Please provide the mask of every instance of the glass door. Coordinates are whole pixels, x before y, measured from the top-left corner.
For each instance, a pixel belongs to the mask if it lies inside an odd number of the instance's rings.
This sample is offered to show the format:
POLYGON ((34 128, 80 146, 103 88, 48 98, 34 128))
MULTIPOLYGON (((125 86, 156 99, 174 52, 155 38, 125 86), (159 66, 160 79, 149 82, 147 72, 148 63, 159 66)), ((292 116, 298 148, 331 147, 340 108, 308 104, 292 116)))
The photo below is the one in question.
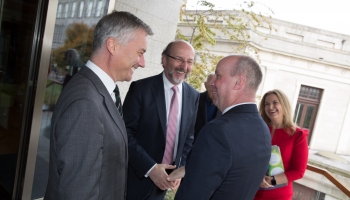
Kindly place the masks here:
POLYGON ((27 145, 25 145, 28 140, 30 126, 32 107, 34 73, 36 65, 36 52, 39 42, 34 38, 40 35, 39 25, 40 5, 42 1, 38 0, 0 0, 0 199, 19 199, 19 194, 22 186, 21 181, 24 176, 23 170, 26 160, 27 145))
POLYGON ((302 128, 308 129, 309 132, 308 137, 308 141, 310 144, 310 142, 312 135, 313 128, 317 114, 319 104, 320 104, 323 91, 322 89, 312 87, 304 85, 301 85, 298 99, 297 104, 294 111, 294 116, 293 120, 295 124, 302 128))
POLYGON ((101 18, 107 14, 110 2, 109 0, 58 0, 56 8, 55 22, 51 47, 50 61, 47 72, 47 78, 43 88, 44 96, 44 102, 40 107, 42 115, 35 162, 35 166, 33 180, 31 184, 31 192, 30 199, 39 199, 44 196, 48 179, 49 171, 49 155, 51 118, 58 98, 63 88, 76 73, 83 67, 90 57, 94 27, 101 18))

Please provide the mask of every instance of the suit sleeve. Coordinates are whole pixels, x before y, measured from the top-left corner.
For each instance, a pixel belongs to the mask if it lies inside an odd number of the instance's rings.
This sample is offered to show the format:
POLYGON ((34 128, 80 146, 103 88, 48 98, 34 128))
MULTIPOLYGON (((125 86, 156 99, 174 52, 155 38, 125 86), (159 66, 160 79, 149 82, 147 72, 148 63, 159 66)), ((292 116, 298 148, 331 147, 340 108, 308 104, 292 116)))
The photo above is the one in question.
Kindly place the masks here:
POLYGON ((291 182, 299 179, 302 178, 306 170, 308 159, 308 143, 307 139, 308 131, 305 129, 298 129, 295 134, 296 137, 294 141, 292 156, 291 161, 290 160, 291 165, 289 170, 285 172, 285 174, 289 182, 291 182))
POLYGON ((124 120, 126 127, 128 138, 129 163, 136 172, 139 178, 144 178, 144 176, 156 163, 148 154, 138 143, 139 142, 135 139, 135 135, 137 134, 139 122, 142 110, 142 96, 138 86, 136 82, 133 82, 130 86, 129 90, 125 98, 123 107, 124 113, 124 120))
POLYGON ((191 117, 191 121, 190 130, 188 134, 187 135, 183 150, 183 153, 181 159, 180 166, 177 167, 185 166, 186 165, 186 161, 189 153, 191 151, 194 139, 194 135, 196 119, 198 110, 199 100, 199 94, 200 93, 196 92, 196 96, 195 100, 193 116, 191 117))
POLYGON ((53 139, 55 156, 57 157, 57 169, 61 179, 58 182, 58 187, 62 195, 59 199, 97 199, 99 192, 99 184, 102 166, 103 148, 103 136, 104 132, 101 120, 100 118, 101 114, 99 107, 96 102, 86 99, 81 99, 75 101, 67 107, 60 117, 55 127, 53 139))
POLYGON ((186 172, 185 176, 179 188, 175 197, 176 200, 208 199, 210 199, 213 194, 222 183, 231 165, 233 159, 231 154, 232 150, 224 131, 217 125, 213 124, 207 124, 200 132, 201 136, 196 141, 189 156, 187 164, 185 168, 186 172))

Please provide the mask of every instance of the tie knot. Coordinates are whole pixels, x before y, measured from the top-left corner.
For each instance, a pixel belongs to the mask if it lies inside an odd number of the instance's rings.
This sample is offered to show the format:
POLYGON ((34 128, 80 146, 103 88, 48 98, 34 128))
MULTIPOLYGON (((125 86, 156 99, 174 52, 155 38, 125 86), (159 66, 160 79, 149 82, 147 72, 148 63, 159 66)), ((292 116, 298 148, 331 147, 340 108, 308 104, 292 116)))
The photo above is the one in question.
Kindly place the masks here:
POLYGON ((116 85, 115 89, 112 91, 117 94, 118 92, 119 94, 119 89, 117 85, 116 85))
POLYGON ((170 89, 172 89, 174 93, 177 93, 177 86, 174 86, 170 89))

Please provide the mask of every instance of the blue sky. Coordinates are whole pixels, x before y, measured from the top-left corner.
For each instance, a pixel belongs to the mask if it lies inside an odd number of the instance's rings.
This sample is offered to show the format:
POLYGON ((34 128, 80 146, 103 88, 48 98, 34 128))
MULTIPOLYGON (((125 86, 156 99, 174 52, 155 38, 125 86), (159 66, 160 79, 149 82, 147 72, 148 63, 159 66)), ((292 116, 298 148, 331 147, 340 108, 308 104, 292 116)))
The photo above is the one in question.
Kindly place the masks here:
MULTIPOLYGON (((279 19, 313 27, 330 31, 343 34, 350 35, 350 0, 278 0, 255 0, 261 4, 255 8, 258 10, 266 13, 266 8, 261 5, 265 5, 271 9, 274 13, 271 17, 279 19)), ((245 1, 241 0, 237 1, 233 0, 207 0, 215 5, 219 9, 231 9, 234 7, 238 8, 236 5, 245 1)), ((187 9, 195 9, 197 0, 187 0, 187 9)))

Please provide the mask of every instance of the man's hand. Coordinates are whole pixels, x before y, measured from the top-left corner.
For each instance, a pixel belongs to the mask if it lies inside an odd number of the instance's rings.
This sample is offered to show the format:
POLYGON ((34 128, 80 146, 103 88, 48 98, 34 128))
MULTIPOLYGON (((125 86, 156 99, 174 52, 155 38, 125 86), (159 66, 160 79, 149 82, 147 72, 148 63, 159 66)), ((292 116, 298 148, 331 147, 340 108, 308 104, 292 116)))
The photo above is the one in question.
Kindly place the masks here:
POLYGON ((177 189, 179 186, 181 182, 181 178, 178 178, 180 179, 176 179, 174 182, 173 180, 174 185, 175 186, 171 188, 172 191, 173 189, 173 191, 177 189))
POLYGON ((168 175, 165 170, 168 169, 174 169, 176 166, 164 164, 156 164, 156 166, 150 171, 149 175, 150 179, 154 182, 154 184, 162 190, 165 190, 169 188, 174 188, 175 184, 175 182, 171 182, 167 181, 168 175))
POLYGON ((167 179, 169 181, 175 181, 175 180, 183 178, 185 175, 185 167, 183 166, 175 170, 171 173, 167 179))

